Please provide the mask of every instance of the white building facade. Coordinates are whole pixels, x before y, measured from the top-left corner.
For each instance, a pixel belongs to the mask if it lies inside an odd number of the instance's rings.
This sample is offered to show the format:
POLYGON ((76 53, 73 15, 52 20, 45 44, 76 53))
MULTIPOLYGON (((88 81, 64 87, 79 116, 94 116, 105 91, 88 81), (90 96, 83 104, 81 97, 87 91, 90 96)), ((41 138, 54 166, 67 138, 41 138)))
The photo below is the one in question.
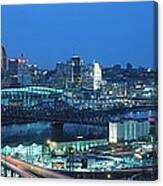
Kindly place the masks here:
POLYGON ((97 90, 100 89, 102 81, 102 71, 100 66, 99 63, 95 62, 93 64, 93 90, 97 90))
POLYGON ((85 73, 85 80, 83 84, 83 87, 86 88, 90 89, 95 91, 100 89, 101 88, 102 80, 102 71, 99 63, 94 60, 92 66, 91 64, 85 73))
POLYGON ((109 142, 111 143, 115 143, 123 141, 129 141, 143 139, 148 137, 150 130, 150 125, 148 121, 141 121, 127 120, 129 121, 115 122, 111 122, 109 125, 109 142))

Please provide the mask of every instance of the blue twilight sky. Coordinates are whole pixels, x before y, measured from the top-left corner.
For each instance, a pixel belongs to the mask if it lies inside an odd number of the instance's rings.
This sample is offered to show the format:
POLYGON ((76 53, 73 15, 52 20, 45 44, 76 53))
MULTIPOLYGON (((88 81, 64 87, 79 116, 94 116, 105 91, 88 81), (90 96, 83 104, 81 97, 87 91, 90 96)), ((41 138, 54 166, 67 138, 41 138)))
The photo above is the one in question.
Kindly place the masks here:
POLYGON ((125 3, 119 3, 69 4, 58 4, 36 5, 10 5, 2 6, 2 42, 5 46, 9 57, 17 57, 22 53, 29 59, 31 64, 37 64, 42 68, 54 68, 57 61, 66 61, 73 54, 78 54, 89 64, 94 58, 100 61, 102 65, 107 66, 118 63, 125 66, 127 62, 131 62, 135 66, 148 66, 152 67, 154 62, 154 2, 127 2, 125 3))

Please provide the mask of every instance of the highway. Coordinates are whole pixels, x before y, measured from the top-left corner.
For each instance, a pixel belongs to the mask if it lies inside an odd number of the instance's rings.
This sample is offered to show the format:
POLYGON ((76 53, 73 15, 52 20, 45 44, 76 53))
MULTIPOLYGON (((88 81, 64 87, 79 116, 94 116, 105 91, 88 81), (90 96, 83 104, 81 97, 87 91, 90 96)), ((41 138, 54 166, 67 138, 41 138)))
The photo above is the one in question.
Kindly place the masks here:
POLYGON ((16 173, 22 177, 31 178, 35 178, 38 177, 33 174, 20 168, 21 167, 18 167, 6 161, 2 158, 1 160, 2 166, 6 166, 14 172, 16 173))
POLYGON ((36 177, 47 178, 60 178, 65 179, 70 178, 70 177, 60 174, 48 169, 32 164, 27 163, 21 160, 16 159, 13 157, 9 156, 5 156, 1 155, 1 162, 10 169, 19 174, 23 177, 32 178, 36 177))
MULTIPOLYGON (((69 179, 74 177, 75 178, 79 178, 106 179, 108 174, 111 175, 112 179, 124 179, 122 178, 126 176, 130 179, 132 179, 134 180, 138 177, 144 174, 148 174, 151 175, 153 171, 153 167, 150 167, 152 166, 141 168, 143 167, 120 169, 119 170, 117 169, 113 170, 104 172, 99 171, 93 172, 76 172, 72 171, 72 172, 67 171, 63 171, 62 174, 55 171, 54 170, 42 167, 19 160, 11 156, 5 156, 1 155, 1 160, 2 166, 6 167, 19 175, 21 176, 19 177, 32 178, 54 178, 69 179)), ((10 177, 10 174, 7 176, 10 177)))

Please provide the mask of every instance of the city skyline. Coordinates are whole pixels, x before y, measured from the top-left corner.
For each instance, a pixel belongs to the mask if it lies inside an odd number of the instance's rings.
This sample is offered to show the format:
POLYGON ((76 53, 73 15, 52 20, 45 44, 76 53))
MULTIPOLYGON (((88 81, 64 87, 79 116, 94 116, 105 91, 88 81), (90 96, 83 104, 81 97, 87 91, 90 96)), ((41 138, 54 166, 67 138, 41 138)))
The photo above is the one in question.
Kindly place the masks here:
POLYGON ((76 54, 80 55, 85 60, 87 64, 92 62, 93 58, 97 60, 105 67, 111 66, 113 64, 121 64, 123 68, 129 62, 135 67, 144 66, 152 67, 154 63, 154 52, 153 48, 154 46, 153 33, 151 21, 153 8, 152 2, 140 3, 137 2, 133 3, 100 3, 96 4, 92 3, 84 4, 70 4, 42 5, 32 6, 28 5, 2 6, 2 42, 7 49, 8 57, 17 57, 21 52, 26 56, 32 64, 37 64, 42 68, 54 68, 58 61, 65 62, 71 55, 76 54), (49 27, 53 23, 58 26, 49 27), (10 22, 11 16, 12 19, 17 21, 10 22), (134 22, 141 17, 138 23, 134 22), (73 13, 79 16, 73 16, 72 13, 73 13), (32 16, 35 11, 35 17, 32 16), (42 11, 46 12, 42 15, 42 11), (88 19, 86 15, 90 15, 88 19), (127 19, 129 15, 131 19, 127 19), (25 24, 26 20, 29 24, 25 24), (121 31, 118 30, 121 26, 121 31), (136 3, 139 6, 135 6, 136 3))
MULTIPOLYGON (((6 56, 7 58, 7 64, 6 64, 7 66, 6 68, 8 69, 8 64, 11 59, 11 61, 18 60, 25 60, 27 65, 31 66, 32 65, 38 66, 37 67, 38 69, 43 70, 55 70, 57 66, 57 64, 64 64, 68 63, 69 60, 73 57, 79 57, 84 63, 87 67, 93 65, 95 63, 99 63, 99 65, 100 65, 102 69, 112 68, 118 65, 121 69, 127 69, 127 66, 130 65, 131 65, 133 69, 145 68, 147 70, 154 70, 154 71, 156 70, 155 66, 153 67, 141 65, 139 66, 133 66, 135 65, 131 62, 127 62, 122 64, 118 63, 115 63, 109 64, 106 66, 99 61, 94 58, 92 58, 92 60, 88 62, 88 61, 83 60, 84 58, 78 54, 71 55, 64 61, 59 61, 59 60, 54 63, 54 66, 51 68, 47 68, 42 66, 41 67, 39 63, 31 63, 33 62, 29 60, 28 56, 24 56, 23 52, 22 54, 21 52, 20 54, 16 56, 12 56, 12 57, 6 52, 7 56, 6 56)), ((3 47, 5 46, 3 45, 2 45, 3 47)), ((6 51, 6 49, 4 50, 6 51)))
POLYGON ((2 33, 1 56, 1 121, 2 125, 1 136, 1 176, 6 177, 51 178, 118 180, 132 180, 153 181, 158 179, 158 85, 157 56, 157 23, 158 5, 154 2, 125 2, 121 3, 95 3, 35 5, 16 5, 2 7, 2 33))

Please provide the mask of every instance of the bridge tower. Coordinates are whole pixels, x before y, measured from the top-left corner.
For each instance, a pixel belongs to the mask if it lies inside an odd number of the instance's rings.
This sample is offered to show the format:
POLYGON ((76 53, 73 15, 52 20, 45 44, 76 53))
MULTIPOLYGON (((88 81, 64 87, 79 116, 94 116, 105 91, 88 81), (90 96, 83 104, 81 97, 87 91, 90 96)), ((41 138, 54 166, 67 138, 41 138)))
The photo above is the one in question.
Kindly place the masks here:
POLYGON ((57 141, 61 141, 63 138, 63 131, 64 123, 59 121, 54 121, 50 124, 52 124, 54 139, 57 141))

